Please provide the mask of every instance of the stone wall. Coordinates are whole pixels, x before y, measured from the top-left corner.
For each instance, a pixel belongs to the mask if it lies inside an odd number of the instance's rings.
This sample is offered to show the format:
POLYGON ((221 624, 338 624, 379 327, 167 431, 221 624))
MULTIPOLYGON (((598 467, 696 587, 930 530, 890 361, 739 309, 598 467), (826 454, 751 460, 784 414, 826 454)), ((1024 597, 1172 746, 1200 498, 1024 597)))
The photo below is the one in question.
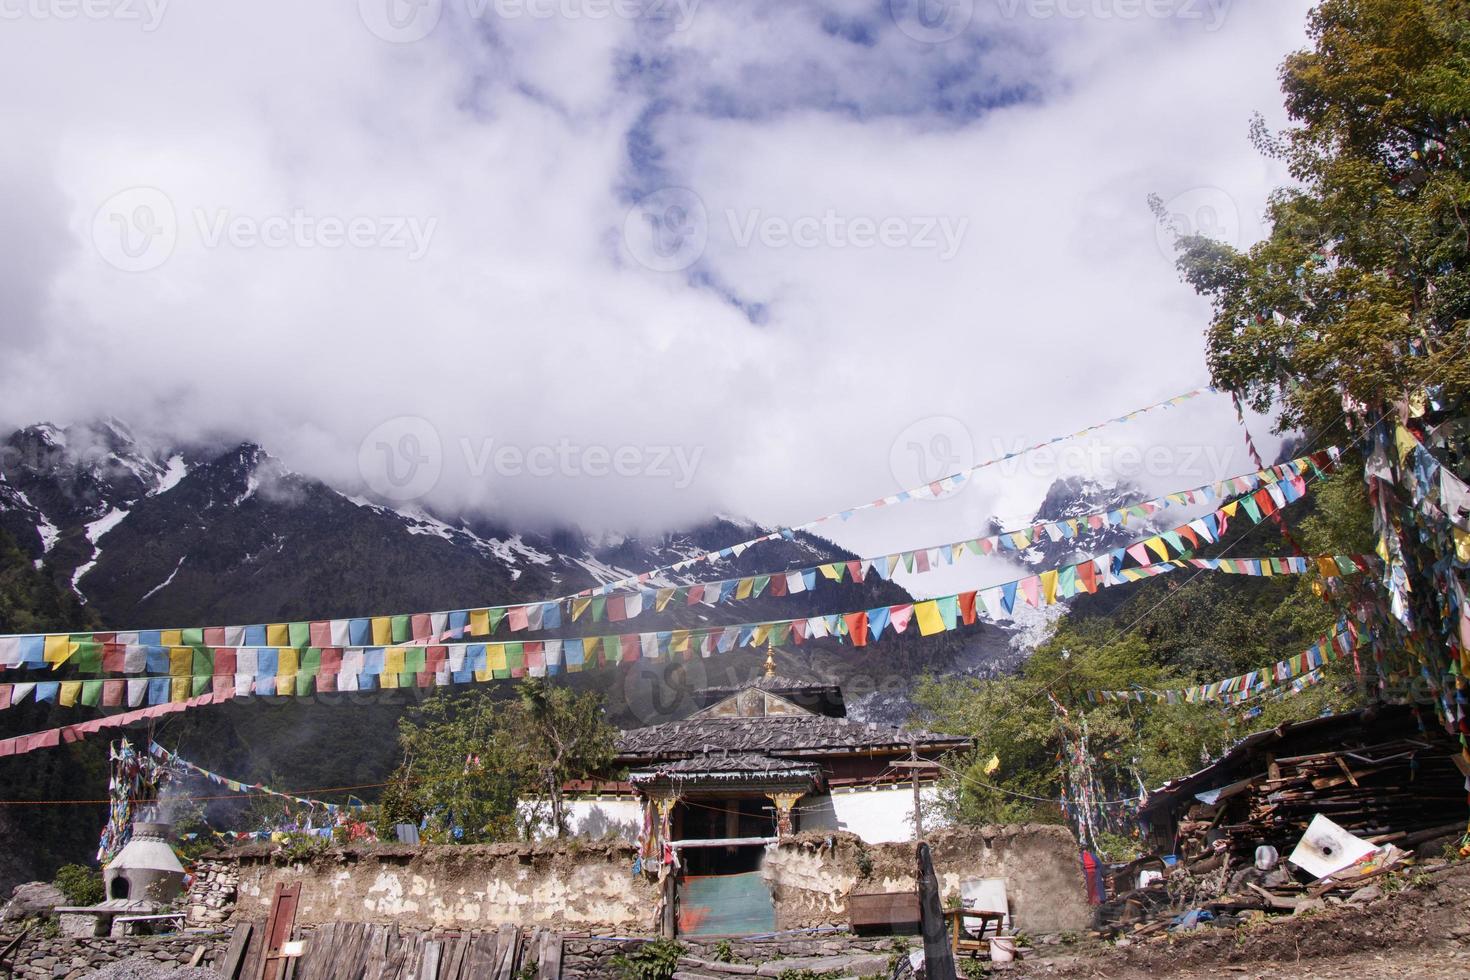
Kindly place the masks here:
POLYGON ((261 846, 205 855, 187 900, 191 924, 222 921, 234 890, 235 917, 265 919, 276 884, 302 883, 297 922, 305 926, 339 920, 393 923, 420 928, 484 928, 504 924, 637 935, 652 932, 658 889, 646 876, 632 874, 637 849, 625 842, 569 840, 529 844, 419 846, 379 845, 329 851, 304 860, 289 861, 261 846))
MULTIPOLYGON (((206 949, 201 964, 207 966, 222 960, 230 939, 228 933, 175 936, 83 939, 28 937, 13 955, 14 977, 26 980, 69 980, 80 977, 118 960, 136 958, 149 959, 162 966, 176 968, 187 964, 201 945, 206 949)), ((8 943, 11 935, 2 938, 8 943)))
MULTIPOLYGON (((340 919, 425 928, 481 929, 506 924, 588 934, 637 937, 655 934, 659 886, 646 875, 633 875, 635 847, 619 840, 590 842, 575 839, 528 844, 461 846, 381 845, 330 851, 296 862, 274 854, 265 844, 203 856, 187 901, 190 926, 215 926, 237 917, 263 921, 276 884, 302 883, 297 920, 303 927, 340 919)), ((1016 928, 1035 935, 1087 929, 1091 919, 1076 843, 1064 827, 1046 825, 941 829, 928 835, 943 898, 958 897, 970 882, 1002 878, 1016 928)), ((913 843, 866 844, 853 834, 835 831, 798 834, 768 851, 762 870, 775 902, 778 931, 848 925, 847 902, 850 893, 914 890, 913 843)))
MULTIPOLYGON (((1085 930, 1092 921, 1076 841, 1064 827, 1051 825, 944 828, 927 835, 943 900, 960 895, 967 882, 989 878, 1004 878, 1010 910, 1017 928, 1033 935, 1085 930)), ((847 896, 853 892, 911 891, 914 887, 915 855, 913 843, 867 845, 851 834, 803 834, 781 844, 766 860, 762 872, 771 886, 777 911, 777 928, 784 930, 847 924, 847 896)))
MULTIPOLYGON (((833 956, 863 952, 881 955, 886 960, 901 951, 921 946, 918 937, 856 937, 849 934, 798 935, 759 940, 731 940, 727 943, 685 937, 679 940, 687 956, 713 961, 728 953, 731 962, 743 964, 766 964, 783 960, 833 956)), ((612 961, 615 956, 635 952, 643 941, 576 936, 565 936, 562 949, 562 980, 578 980, 616 976, 612 961)))

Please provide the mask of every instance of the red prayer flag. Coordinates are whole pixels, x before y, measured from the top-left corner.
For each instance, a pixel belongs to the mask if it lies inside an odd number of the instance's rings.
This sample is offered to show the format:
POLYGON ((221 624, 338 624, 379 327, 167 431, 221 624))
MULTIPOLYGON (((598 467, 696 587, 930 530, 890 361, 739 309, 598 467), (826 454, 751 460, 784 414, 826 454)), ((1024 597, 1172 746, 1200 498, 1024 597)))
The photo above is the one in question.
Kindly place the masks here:
POLYGON ((962 623, 966 625, 974 625, 977 616, 976 605, 977 592, 973 591, 959 594, 958 600, 962 623))
POLYGON ((867 614, 864 610, 860 612, 851 613, 844 616, 848 629, 848 634, 854 646, 860 647, 866 645, 868 636, 868 627, 867 614))

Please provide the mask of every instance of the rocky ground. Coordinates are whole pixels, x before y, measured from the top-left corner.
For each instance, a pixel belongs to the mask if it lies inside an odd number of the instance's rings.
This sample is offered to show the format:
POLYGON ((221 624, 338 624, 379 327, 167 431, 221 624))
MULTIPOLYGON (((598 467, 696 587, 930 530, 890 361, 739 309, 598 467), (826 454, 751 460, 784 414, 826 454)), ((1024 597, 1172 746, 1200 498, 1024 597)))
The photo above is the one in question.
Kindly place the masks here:
POLYGON ((1385 880, 1380 897, 1356 904, 1339 903, 1274 918, 1260 917, 1230 929, 1206 928, 1187 933, 1159 934, 1146 939, 1060 952, 1044 946, 1009 972, 1018 980, 1035 977, 1196 980, 1236 977, 1258 980, 1305 980, 1309 978, 1470 978, 1470 861, 1410 868, 1385 880))

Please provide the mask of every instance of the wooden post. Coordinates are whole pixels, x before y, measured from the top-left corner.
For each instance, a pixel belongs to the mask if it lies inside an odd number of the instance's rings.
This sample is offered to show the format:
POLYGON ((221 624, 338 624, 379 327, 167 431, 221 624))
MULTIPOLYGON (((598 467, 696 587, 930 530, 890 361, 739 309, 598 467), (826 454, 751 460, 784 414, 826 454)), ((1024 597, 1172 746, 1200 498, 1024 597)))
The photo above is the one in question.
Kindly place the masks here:
MULTIPOLYGON (((915 837, 916 841, 922 841, 924 837, 921 813, 921 798, 919 768, 916 764, 911 771, 913 796, 915 837)), ((910 762, 918 763, 918 759, 916 738, 910 735, 910 762)))
POLYGON ((956 980, 957 974, 951 945, 947 938, 945 918, 941 903, 937 878, 933 867, 929 844, 920 841, 916 848, 918 885, 920 902, 921 926, 925 958, 925 980, 956 980))

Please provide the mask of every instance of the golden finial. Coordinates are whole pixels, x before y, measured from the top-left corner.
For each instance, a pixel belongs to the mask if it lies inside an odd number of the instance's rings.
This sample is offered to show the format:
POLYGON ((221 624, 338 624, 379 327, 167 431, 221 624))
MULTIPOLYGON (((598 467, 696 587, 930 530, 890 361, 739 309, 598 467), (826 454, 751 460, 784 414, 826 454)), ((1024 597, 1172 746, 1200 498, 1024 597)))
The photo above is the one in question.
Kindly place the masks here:
POLYGON ((768 650, 765 662, 765 672, 764 676, 767 678, 774 678, 776 674, 776 666, 774 658, 774 645, 773 641, 768 641, 768 650))

